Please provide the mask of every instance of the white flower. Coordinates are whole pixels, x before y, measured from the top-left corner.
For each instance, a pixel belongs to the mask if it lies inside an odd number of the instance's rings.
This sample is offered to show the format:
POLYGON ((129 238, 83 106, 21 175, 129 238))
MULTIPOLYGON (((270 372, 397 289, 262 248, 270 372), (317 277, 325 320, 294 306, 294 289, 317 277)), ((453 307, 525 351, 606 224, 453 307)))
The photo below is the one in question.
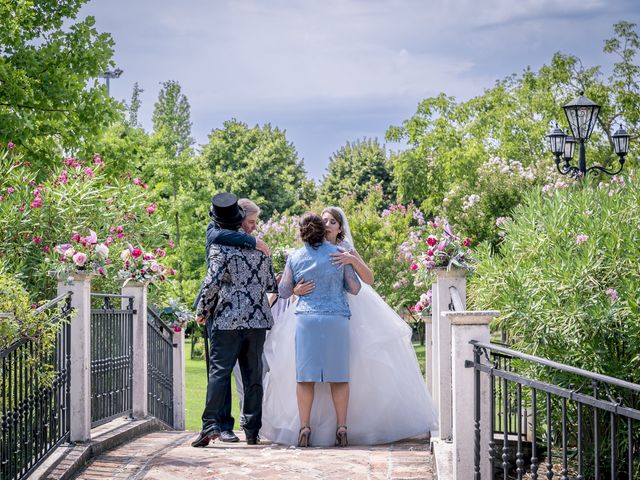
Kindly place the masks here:
POLYGON ((121 252, 120 257, 123 261, 127 261, 130 256, 130 252, 129 249, 126 249, 121 252))
POLYGON ((98 244, 95 249, 98 254, 104 258, 107 258, 109 253, 109 248, 104 244, 98 244))
POLYGON ((158 263, 154 262, 150 264, 150 270, 155 273, 156 273, 160 270, 160 266, 158 263))

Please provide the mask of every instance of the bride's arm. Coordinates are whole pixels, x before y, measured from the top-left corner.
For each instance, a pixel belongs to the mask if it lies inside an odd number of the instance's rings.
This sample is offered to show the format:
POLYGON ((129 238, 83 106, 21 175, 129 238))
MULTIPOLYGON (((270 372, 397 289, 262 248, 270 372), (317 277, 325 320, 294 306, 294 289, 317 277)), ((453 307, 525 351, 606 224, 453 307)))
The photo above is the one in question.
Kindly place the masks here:
POLYGON ((366 263, 364 262, 355 249, 354 250, 331 254, 334 265, 352 265, 353 268, 363 282, 371 286, 374 282, 374 277, 373 273, 366 263))

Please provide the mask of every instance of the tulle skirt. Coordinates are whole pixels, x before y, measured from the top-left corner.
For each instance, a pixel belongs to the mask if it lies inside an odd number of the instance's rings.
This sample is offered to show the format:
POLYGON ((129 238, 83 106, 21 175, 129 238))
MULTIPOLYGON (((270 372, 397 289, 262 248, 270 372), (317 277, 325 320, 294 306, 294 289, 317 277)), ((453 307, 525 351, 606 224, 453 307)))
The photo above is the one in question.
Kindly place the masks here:
MULTIPOLYGON (((384 301, 371 287, 364 285, 357 296, 348 295, 351 314, 349 322, 350 354, 349 362, 350 378, 350 396, 347 421, 350 444, 359 445, 383 444, 411 437, 423 436, 437 428, 436 414, 411 343, 411 329, 384 301)), ((295 305, 291 305, 276 317, 275 324, 266 339, 264 353, 268 371, 265 377, 265 391, 263 405, 263 426, 260 433, 262 437, 281 444, 295 445, 300 427, 296 396, 295 334, 296 330, 295 305)), ((311 417, 311 444, 318 446, 332 445, 335 439, 336 419, 330 392, 330 384, 317 382, 311 417)))

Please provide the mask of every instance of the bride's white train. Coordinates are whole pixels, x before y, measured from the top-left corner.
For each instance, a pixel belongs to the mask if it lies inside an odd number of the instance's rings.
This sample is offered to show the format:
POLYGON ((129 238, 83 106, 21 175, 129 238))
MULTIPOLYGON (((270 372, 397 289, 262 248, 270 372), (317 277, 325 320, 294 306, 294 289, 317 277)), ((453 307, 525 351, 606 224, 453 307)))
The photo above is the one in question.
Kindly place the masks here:
MULTIPOLYGON (((426 435, 429 431, 437 429, 437 417, 411 342, 411 329, 384 301, 370 286, 364 285, 357 296, 348 295, 351 312, 350 325, 350 397, 347 422, 350 444, 363 445, 387 443, 407 438, 426 435)), ((296 395, 295 336, 295 308, 291 306, 280 312, 264 346, 265 357, 269 370, 266 375, 261 436, 276 443, 295 445, 298 439, 299 423, 296 395)), ((315 446, 334 445, 336 420, 328 383, 318 383, 311 416, 311 444, 315 446)))

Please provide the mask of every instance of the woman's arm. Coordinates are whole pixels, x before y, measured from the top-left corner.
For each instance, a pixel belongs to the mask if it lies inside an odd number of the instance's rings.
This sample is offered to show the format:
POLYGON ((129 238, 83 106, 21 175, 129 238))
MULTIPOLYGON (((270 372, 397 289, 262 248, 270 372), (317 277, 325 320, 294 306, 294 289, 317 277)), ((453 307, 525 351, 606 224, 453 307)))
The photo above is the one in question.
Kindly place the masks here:
POLYGON ((362 281, 371 286, 374 282, 374 277, 373 273, 366 263, 364 262, 355 249, 354 250, 330 254, 334 265, 351 265, 362 281))
POLYGON ((294 285, 293 271, 290 264, 290 260, 287 258, 287 263, 278 287, 278 292, 280 297, 284 299, 291 297, 293 293, 294 285))
POLYGON ((250 235, 240 231, 225 229, 215 226, 207 230, 207 246, 209 247, 213 244, 257 249, 266 255, 270 255, 269 249, 265 242, 250 235))
POLYGON ((344 270, 344 289, 348 292, 354 295, 358 294, 361 288, 361 283, 359 278, 356 274, 353 267, 350 265, 345 265, 344 270))

